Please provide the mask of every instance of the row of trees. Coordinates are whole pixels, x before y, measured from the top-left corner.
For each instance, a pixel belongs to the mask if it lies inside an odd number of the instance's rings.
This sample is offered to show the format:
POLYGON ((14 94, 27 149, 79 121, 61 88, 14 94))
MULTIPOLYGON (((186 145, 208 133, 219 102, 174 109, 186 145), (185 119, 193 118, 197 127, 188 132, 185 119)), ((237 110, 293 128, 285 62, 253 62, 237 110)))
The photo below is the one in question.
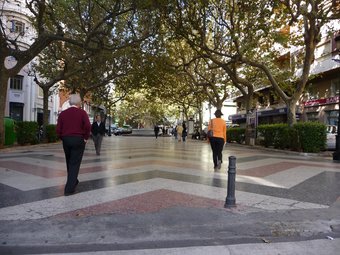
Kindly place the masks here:
MULTIPOLYGON (((36 58, 37 65, 30 72, 39 73, 34 81, 44 90, 45 106, 45 118, 47 118, 47 96, 58 81, 64 81, 64 87, 72 92, 77 91, 84 97, 89 91, 98 91, 114 81, 117 87, 130 88, 125 82, 132 79, 128 77, 136 65, 137 58, 131 58, 136 52, 140 52, 144 42, 155 36, 159 22, 158 16, 152 3, 142 1, 124 0, 109 1, 105 0, 92 1, 84 0, 60 0, 56 1, 34 0, 26 0, 27 7, 31 14, 30 19, 36 32, 31 45, 24 49, 20 46, 20 35, 13 37, 10 33, 5 19, 1 19, 0 28, 0 147, 4 142, 4 127, 3 122, 9 78, 16 75, 21 69, 36 58), (11 67, 5 66, 6 58, 14 58, 17 62, 11 67)), ((4 7, 5 1, 0 7, 4 7)))
MULTIPOLYGON (((186 116, 192 109, 199 109, 203 101, 208 101, 217 108, 221 108, 224 100, 233 92, 240 91, 246 99, 246 107, 249 111, 253 106, 252 98, 255 89, 260 86, 271 85, 289 108, 288 120, 291 125, 295 120, 295 107, 304 90, 309 78, 309 72, 316 46, 320 41, 322 27, 334 20, 339 21, 339 1, 335 0, 322 1, 318 0, 273 0, 269 1, 211 0, 189 1, 185 0, 145 1, 123 0, 108 1, 68 0, 49 1, 39 0, 25 0, 32 14, 32 21, 37 32, 36 38, 28 49, 20 49, 17 39, 10 38, 5 23, 0 23, 0 147, 4 139, 3 121, 8 78, 17 74, 27 63, 38 57, 37 65, 32 70, 36 75, 36 83, 43 88, 45 101, 53 87, 60 81, 64 81, 63 86, 72 92, 77 91, 83 96, 90 92, 94 102, 103 103, 109 108, 118 100, 137 91, 142 92, 146 101, 155 105, 159 103, 180 106, 186 116), (295 69, 283 62, 278 60, 294 46, 304 48, 300 75, 295 75, 295 69), (4 64, 7 57, 14 57, 17 62, 12 68, 6 68, 4 64), (295 28, 301 33, 291 33, 290 28, 295 28)), ((140 109, 140 103, 134 103, 136 110, 140 109)), ((47 119, 47 100, 44 115, 47 119)))

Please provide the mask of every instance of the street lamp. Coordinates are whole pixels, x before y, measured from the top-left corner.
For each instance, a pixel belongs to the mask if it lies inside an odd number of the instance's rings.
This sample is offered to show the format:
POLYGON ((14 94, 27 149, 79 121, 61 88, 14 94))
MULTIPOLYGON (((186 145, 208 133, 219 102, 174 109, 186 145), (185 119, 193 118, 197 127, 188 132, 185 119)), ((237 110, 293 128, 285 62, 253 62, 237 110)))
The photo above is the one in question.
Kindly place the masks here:
MULTIPOLYGON (((334 153, 333 154, 333 161, 339 162, 340 164, 340 89, 339 87, 338 100, 338 123, 336 139, 336 149, 334 153)), ((335 38, 335 41, 339 41, 340 40, 340 36, 339 36, 335 38)), ((339 62, 339 59, 332 59, 333 61, 338 62, 339 62)), ((337 55, 340 56, 340 53, 337 55)))
POLYGON ((338 123, 336 139, 336 149, 334 153, 333 154, 333 160, 339 162, 340 162, 340 94, 339 92, 338 101, 339 101, 338 104, 339 108, 338 111, 338 123))
POLYGON ((180 106, 178 106, 178 110, 180 115, 179 118, 179 120, 178 121, 183 123, 184 119, 184 113, 183 108, 182 110, 180 106))
POLYGON ((111 131, 111 115, 108 115, 109 123, 108 134, 109 138, 112 134, 111 131))
POLYGON ((209 102, 208 106, 209 112, 209 120, 210 122, 212 115, 211 117, 211 112, 212 106, 210 102, 209 102))

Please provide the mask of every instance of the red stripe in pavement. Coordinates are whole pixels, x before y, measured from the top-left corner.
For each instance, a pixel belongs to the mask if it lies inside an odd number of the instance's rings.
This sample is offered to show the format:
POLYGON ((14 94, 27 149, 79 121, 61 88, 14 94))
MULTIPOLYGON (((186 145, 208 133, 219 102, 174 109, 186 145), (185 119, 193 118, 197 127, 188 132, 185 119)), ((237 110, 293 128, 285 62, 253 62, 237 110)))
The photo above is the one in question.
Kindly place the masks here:
POLYGON ((58 170, 42 166, 24 163, 20 162, 12 161, 1 161, 0 163, 0 167, 1 167, 21 172, 38 176, 46 178, 51 178, 64 176, 66 175, 66 171, 58 170))
POLYGON ((100 204, 69 212, 56 215, 55 217, 61 218, 74 217, 109 214, 122 214, 145 213, 156 212, 163 209, 177 206, 195 208, 224 208, 224 201, 216 200, 182 193, 163 189, 147 192, 142 194, 136 195, 113 201, 100 204))
POLYGON ((324 168, 334 168, 334 167, 322 165, 314 164, 303 163, 285 162, 280 162, 278 163, 265 165, 245 170, 241 170, 236 173, 239 175, 251 176, 256 177, 264 177, 283 171, 296 167, 303 166, 317 167, 324 168))

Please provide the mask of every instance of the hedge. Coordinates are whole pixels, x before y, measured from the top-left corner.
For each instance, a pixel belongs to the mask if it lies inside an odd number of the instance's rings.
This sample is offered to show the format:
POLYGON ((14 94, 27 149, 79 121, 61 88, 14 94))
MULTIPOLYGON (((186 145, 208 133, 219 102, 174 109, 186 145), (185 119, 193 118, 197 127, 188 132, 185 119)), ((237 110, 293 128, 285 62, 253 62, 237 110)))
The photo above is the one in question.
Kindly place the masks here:
POLYGON ((228 128, 227 131, 227 142, 236 142, 240 144, 242 144, 244 142, 245 138, 245 128, 242 128, 236 127, 234 128, 228 128))
POLYGON ((271 147, 282 149, 289 149, 297 151, 310 152, 319 152, 325 149, 326 141, 327 138, 326 133, 326 125, 316 122, 305 122, 301 123, 294 124, 291 129, 287 124, 270 124, 262 125, 258 126, 258 132, 260 143, 266 147, 273 146, 271 147))
POLYGON ((56 142, 58 139, 56 132, 56 125, 51 124, 46 126, 46 135, 47 141, 51 143, 52 142, 56 142))
POLYGON ((318 152, 325 149, 326 147, 327 135, 326 130, 326 125, 316 122, 307 122, 303 123, 298 123, 294 125, 294 129, 297 130, 297 136, 298 136, 302 151, 307 152, 318 152))
POLYGON ((25 121, 18 121, 16 123, 17 143, 21 145, 30 144, 37 144, 38 142, 37 131, 38 133, 38 124, 37 122, 25 121))
POLYGON ((264 125, 259 125, 257 129, 259 136, 264 140, 260 140, 260 143, 266 147, 273 146, 274 148, 285 149, 290 148, 291 142, 290 133, 291 133, 289 128, 287 124, 266 124, 264 125))

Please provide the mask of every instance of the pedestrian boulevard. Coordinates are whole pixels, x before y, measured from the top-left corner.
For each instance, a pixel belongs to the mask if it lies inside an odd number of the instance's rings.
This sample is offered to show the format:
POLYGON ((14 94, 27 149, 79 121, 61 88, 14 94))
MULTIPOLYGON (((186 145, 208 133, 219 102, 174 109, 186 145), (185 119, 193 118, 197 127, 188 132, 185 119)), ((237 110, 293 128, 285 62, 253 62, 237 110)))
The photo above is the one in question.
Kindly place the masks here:
POLYGON ((32 251, 38 254, 59 253, 62 246, 65 252, 97 252, 96 244, 106 244, 99 251, 137 250, 153 248, 156 241, 159 248, 197 247, 200 239, 206 245, 221 249, 218 245, 245 243, 245 237, 251 243, 261 240, 261 236, 280 238, 314 239, 322 233, 326 235, 333 234, 336 239, 340 232, 330 230, 328 226, 340 226, 336 216, 340 199, 340 165, 332 162, 331 158, 280 152, 230 144, 224 149, 222 169, 217 172, 213 168, 211 148, 206 141, 189 140, 185 143, 176 141, 171 137, 146 137, 122 136, 120 137, 104 137, 101 155, 96 155, 93 143, 88 141, 80 170, 79 183, 76 194, 65 197, 63 191, 66 178, 65 161, 61 143, 10 148, 0 151, 0 250, 17 254, 27 254, 22 247, 35 247, 32 251), (229 209, 224 208, 227 191, 228 156, 236 156, 236 207, 229 209), (304 217, 311 222, 319 222, 308 226, 291 223, 289 229, 281 221, 290 221, 293 214, 296 221, 304 222, 304 217), (247 221, 251 226, 249 232, 242 228, 247 221), (268 225, 258 223, 260 218, 262 223, 268 218, 268 225))

